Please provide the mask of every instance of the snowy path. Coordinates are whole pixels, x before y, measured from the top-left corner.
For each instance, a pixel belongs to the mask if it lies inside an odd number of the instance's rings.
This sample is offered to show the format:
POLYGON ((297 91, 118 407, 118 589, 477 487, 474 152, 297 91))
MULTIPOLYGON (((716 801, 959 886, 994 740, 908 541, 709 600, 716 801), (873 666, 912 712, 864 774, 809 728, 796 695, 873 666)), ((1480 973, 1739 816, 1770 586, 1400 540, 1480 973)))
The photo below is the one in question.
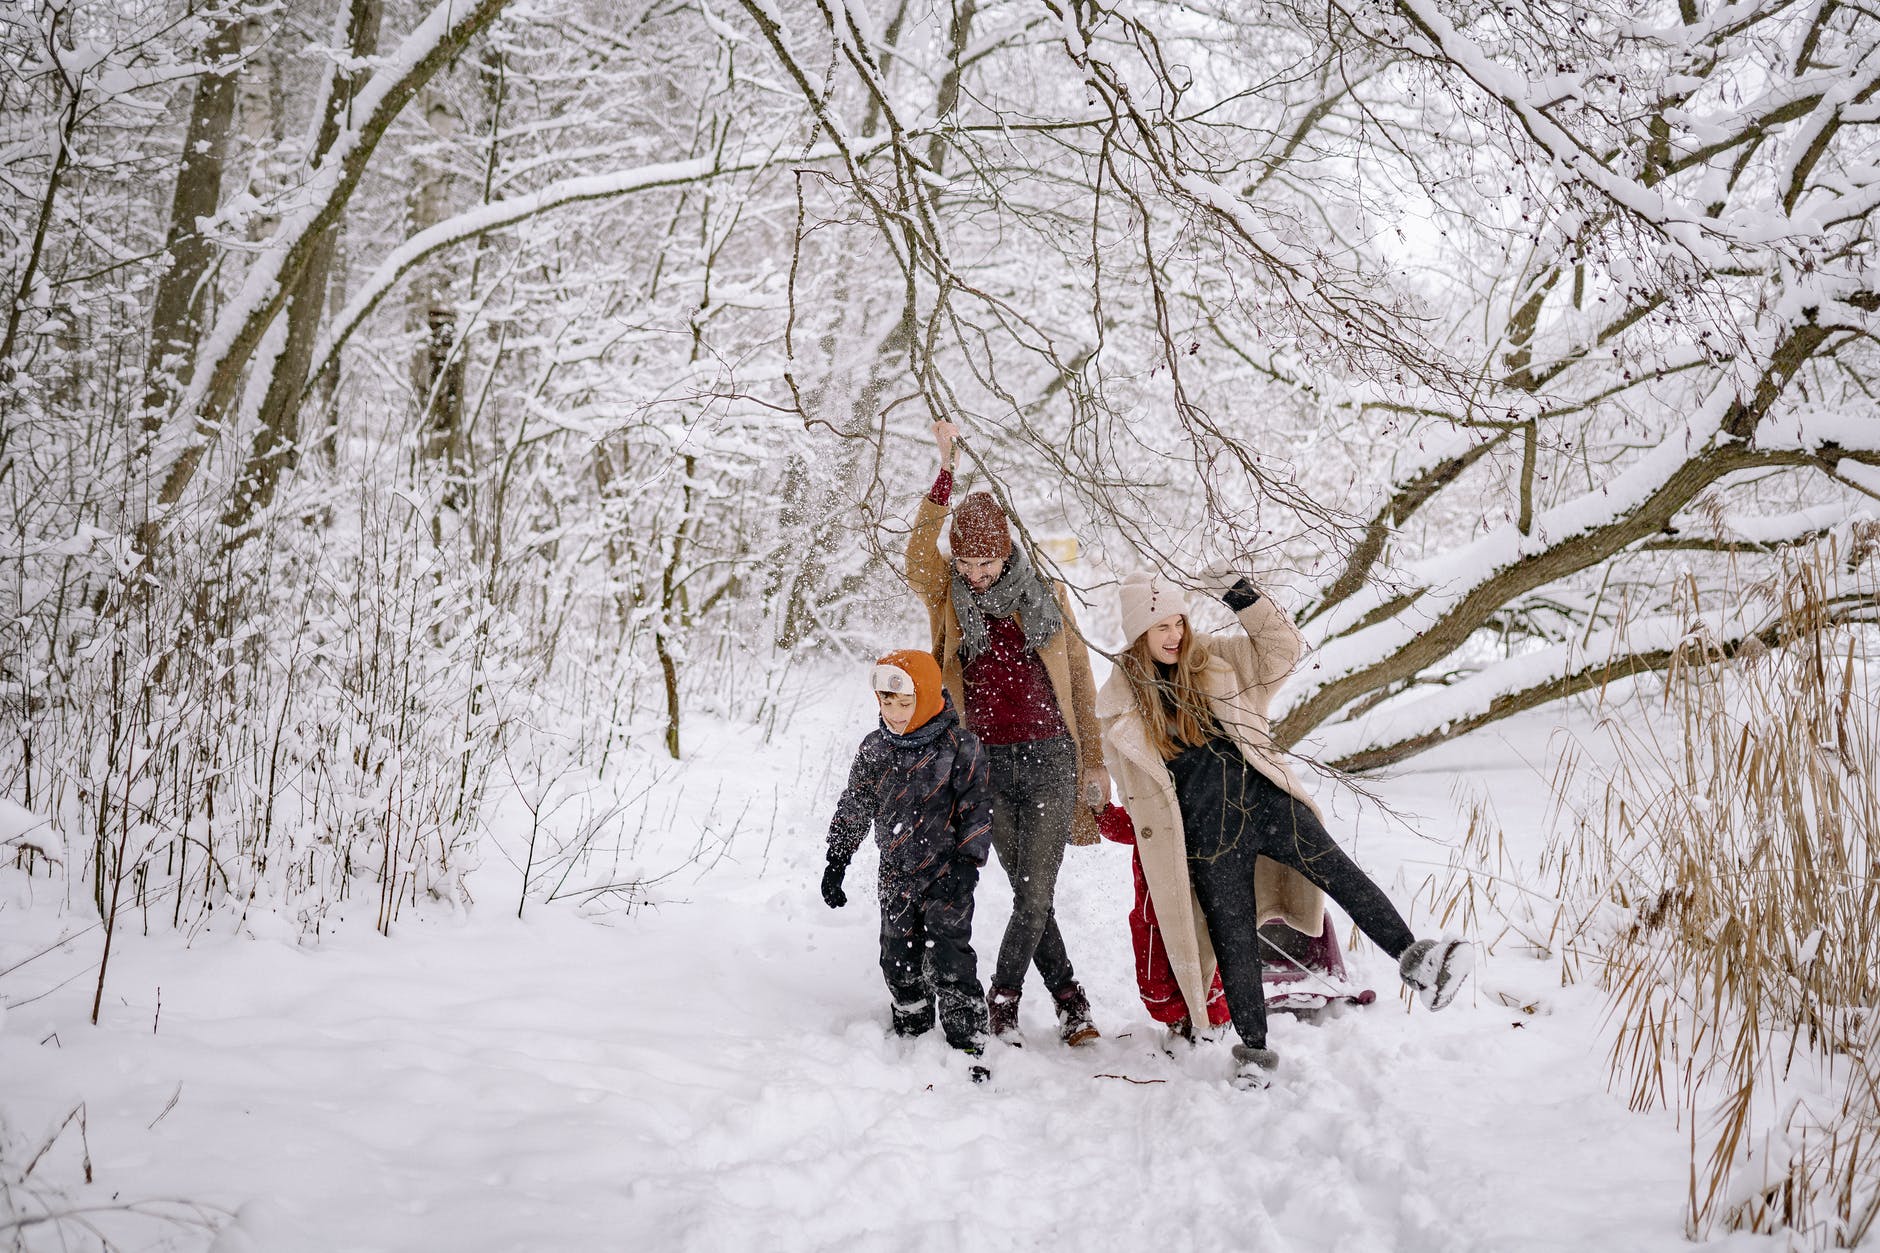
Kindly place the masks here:
MULTIPOLYGON (((1134 998, 1126 948, 1127 852, 1115 847, 1071 851, 1059 899, 1067 936, 1108 1038, 1076 1053, 1057 1046, 1035 985, 1023 1011, 1026 1048, 993 1050, 994 1082, 975 1088, 940 1042, 889 1039, 868 897, 835 914, 814 898, 827 777, 787 794, 774 838, 744 832, 709 876, 667 881, 664 903, 604 926, 544 907, 519 924, 491 900, 472 918, 405 926, 393 942, 346 932, 313 951, 272 940, 138 941, 119 957, 102 1031, 81 1024, 90 1002, 83 980, 13 1011, 0 1034, 0 1107, 12 1148, 41 1139, 82 1099, 97 1184, 82 1199, 184 1197, 241 1213, 219 1253, 355 1250, 875 1250, 1200 1248, 1359 1253, 1598 1249, 1681 1251, 1682 1142, 1666 1119, 1631 1115, 1605 1090, 1591 995, 1555 992, 1538 964, 1502 957, 1481 970, 1477 987, 1547 996, 1552 1014, 1528 1017, 1480 990, 1440 1016, 1404 1008, 1373 952, 1356 959, 1381 992, 1380 1004, 1313 1025, 1281 1017, 1273 1035, 1284 1066, 1273 1090, 1246 1094, 1228 1086, 1225 1042, 1171 1060, 1134 998)), ((744 736, 720 731, 687 774, 689 797, 773 786, 744 736)), ((203 1248, 200 1232, 103 1218, 127 1248, 203 1248)), ((983 884, 976 942, 984 962, 1003 925, 1003 877, 992 871, 983 884)), ((1375 870, 1431 851, 1412 837, 1365 836, 1358 855, 1375 870)), ((1434 768, 1392 785, 1405 803, 1439 804, 1453 777, 1434 768)), ((40 1169, 70 1172, 76 1154, 68 1136, 40 1169)), ((77 968, 83 941, 35 966, 77 968)), ((1471 769, 1512 768, 1474 744, 1471 769)), ((0 929, 0 960, 23 940, 0 929)), ((1712 1248, 1775 1248, 1741 1238, 1712 1248)))

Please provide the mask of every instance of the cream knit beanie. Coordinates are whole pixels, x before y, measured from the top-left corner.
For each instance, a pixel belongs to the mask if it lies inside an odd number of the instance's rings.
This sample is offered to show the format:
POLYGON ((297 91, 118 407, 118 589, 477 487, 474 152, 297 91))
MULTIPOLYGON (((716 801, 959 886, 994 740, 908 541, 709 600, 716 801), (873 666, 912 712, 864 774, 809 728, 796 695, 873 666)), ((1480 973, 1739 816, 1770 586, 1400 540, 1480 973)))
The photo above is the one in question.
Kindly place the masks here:
POLYGON ((1158 622, 1173 615, 1188 615, 1188 604, 1183 591, 1154 571, 1138 571, 1127 575, 1122 580, 1119 592, 1121 622, 1126 643, 1132 643, 1158 622))

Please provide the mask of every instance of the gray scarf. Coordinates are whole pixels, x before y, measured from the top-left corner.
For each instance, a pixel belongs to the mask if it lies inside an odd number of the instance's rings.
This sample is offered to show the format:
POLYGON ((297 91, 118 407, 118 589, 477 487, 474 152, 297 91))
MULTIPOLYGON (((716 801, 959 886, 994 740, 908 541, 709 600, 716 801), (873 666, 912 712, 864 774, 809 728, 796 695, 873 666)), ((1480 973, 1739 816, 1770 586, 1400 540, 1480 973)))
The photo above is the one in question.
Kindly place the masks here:
POLYGON ((953 603, 963 638, 960 650, 962 661, 969 664, 990 649, 990 640, 987 619, 1018 615, 1027 649, 1036 651, 1045 645, 1062 627, 1062 616, 1055 598, 1038 575, 1023 551, 1015 546, 1001 577, 984 593, 975 593, 955 569, 952 581, 953 603))

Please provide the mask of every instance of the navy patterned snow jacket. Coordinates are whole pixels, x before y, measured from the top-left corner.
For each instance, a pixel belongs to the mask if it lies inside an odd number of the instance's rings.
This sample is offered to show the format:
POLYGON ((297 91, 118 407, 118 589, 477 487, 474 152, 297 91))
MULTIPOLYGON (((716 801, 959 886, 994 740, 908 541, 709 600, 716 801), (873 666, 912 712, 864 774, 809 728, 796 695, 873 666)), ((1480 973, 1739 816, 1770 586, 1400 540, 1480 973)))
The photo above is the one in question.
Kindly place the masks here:
POLYGON ((882 902, 924 895, 955 861, 968 862, 976 869, 986 863, 991 847, 992 797, 987 756, 979 740, 962 726, 948 698, 941 712, 907 736, 893 734, 884 723, 862 740, 829 830, 829 860, 845 867, 872 825, 880 852, 879 894, 882 902))

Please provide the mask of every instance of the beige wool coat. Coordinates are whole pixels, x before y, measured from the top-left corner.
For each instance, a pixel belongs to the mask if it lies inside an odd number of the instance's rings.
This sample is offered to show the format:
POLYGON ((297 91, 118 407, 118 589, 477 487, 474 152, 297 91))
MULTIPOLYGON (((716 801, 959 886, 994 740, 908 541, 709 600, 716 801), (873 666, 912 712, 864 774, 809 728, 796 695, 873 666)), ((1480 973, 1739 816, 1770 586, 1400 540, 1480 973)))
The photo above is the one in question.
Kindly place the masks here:
MULTIPOLYGON (((1126 675, 1118 667, 1100 690, 1097 707, 1108 768, 1136 830, 1136 847, 1176 980, 1195 1023, 1205 1022, 1207 994, 1217 965, 1208 930, 1190 881, 1181 814, 1172 777, 1152 742, 1126 675)), ((1303 640, 1286 615, 1264 595, 1237 615, 1246 634, 1198 635, 1193 644, 1206 647, 1209 657, 1199 677, 1214 716, 1253 768, 1323 817, 1271 740, 1268 712, 1273 695, 1284 682, 1303 651, 1303 640)), ((1324 894, 1295 870, 1262 856, 1255 867, 1255 896, 1262 924, 1279 920, 1306 934, 1318 936, 1323 927, 1324 894)))
MULTIPOLYGON (((1079 791, 1071 836, 1072 843, 1088 845, 1100 842, 1095 813, 1083 803, 1085 785, 1095 779, 1107 798, 1110 788, 1095 710, 1096 690, 1088 654, 1063 584, 1050 580, 1065 625, 1039 651, 1059 709, 1076 748, 1079 765, 1079 791)), ((963 714, 966 709, 962 665, 958 654, 962 637, 953 603, 953 568, 938 549, 938 537, 949 515, 946 508, 923 496, 906 550, 907 582, 929 611, 931 644, 955 708, 963 714)))

